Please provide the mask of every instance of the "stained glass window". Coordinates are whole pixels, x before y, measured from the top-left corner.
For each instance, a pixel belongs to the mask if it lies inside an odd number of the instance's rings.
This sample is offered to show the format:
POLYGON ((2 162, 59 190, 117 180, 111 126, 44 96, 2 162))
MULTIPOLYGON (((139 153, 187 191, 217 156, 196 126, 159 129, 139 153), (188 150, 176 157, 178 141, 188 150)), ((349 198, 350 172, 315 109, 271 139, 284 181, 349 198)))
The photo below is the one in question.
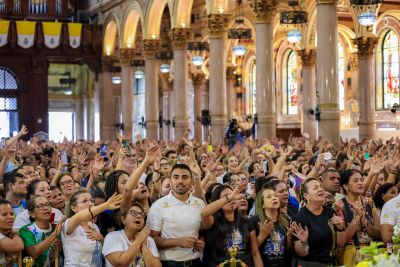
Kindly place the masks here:
POLYGON ((339 97, 339 104, 340 110, 344 110, 345 104, 345 64, 344 49, 341 43, 342 42, 338 42, 338 77, 339 97))
POLYGON ((399 92, 400 88, 399 81, 399 41, 398 37, 395 32, 390 31, 385 35, 382 46, 383 69, 382 67, 383 96, 384 108, 390 109, 395 103, 399 103, 399 92))
POLYGON ((297 71, 297 61, 295 53, 291 50, 288 55, 286 64, 286 68, 282 68, 284 72, 282 76, 286 78, 283 84, 283 87, 285 91, 283 94, 284 99, 283 106, 283 114, 294 115, 298 113, 298 94, 297 71))
POLYGON ((250 68, 249 77, 249 88, 248 93, 249 105, 249 109, 248 109, 251 114, 256 114, 256 68, 255 59, 251 64, 250 68))

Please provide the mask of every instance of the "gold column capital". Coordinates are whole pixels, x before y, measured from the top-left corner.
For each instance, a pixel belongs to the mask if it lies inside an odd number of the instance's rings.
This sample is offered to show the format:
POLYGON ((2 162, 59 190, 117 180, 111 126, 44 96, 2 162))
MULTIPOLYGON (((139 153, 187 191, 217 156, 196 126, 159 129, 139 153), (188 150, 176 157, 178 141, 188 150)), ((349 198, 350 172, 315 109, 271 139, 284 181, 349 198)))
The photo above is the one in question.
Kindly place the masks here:
POLYGON ((193 83, 193 85, 195 88, 195 89, 202 85, 203 83, 204 85, 205 78, 205 74, 203 73, 194 73, 191 75, 191 79, 193 83))
POLYGON ((120 62, 121 66, 129 66, 131 61, 132 60, 133 60, 135 54, 135 50, 132 48, 121 48, 120 51, 120 62))
POLYGON ((277 14, 277 8, 279 1, 275 0, 249 0, 250 4, 250 6, 255 14, 256 23, 259 23, 270 24, 274 23, 276 12, 277 14))
POLYGON ((226 32, 230 15, 221 13, 222 14, 209 14, 207 18, 208 28, 211 37, 223 37, 226 32))
POLYGON ((189 28, 173 28, 170 32, 169 34, 170 40, 174 49, 187 49, 187 43, 192 39, 192 35, 193 31, 189 28))
POLYGON ((302 50, 298 50, 297 53, 301 59, 302 64, 303 68, 310 68, 315 67, 316 61, 316 49, 312 49, 308 50, 304 49, 302 50))
POLYGON ((317 4, 337 4, 338 2, 338 0, 316 0, 317 4))
POLYGON ((146 58, 156 58, 156 55, 159 50, 161 43, 160 39, 144 39, 143 44, 144 53, 146 58))
POLYGON ((353 39, 353 43, 357 46, 358 52, 357 50, 358 58, 361 59, 367 59, 372 58, 374 50, 378 42, 378 38, 376 37, 360 37, 353 39))

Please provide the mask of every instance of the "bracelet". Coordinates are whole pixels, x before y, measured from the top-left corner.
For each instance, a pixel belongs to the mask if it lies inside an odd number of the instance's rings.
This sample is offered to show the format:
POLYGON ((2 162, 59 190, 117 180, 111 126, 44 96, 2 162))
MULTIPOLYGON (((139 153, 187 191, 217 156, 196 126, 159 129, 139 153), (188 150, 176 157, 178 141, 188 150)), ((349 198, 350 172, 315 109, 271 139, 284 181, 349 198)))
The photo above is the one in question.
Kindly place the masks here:
POLYGON ((89 207, 89 210, 88 208, 91 218, 92 221, 94 218, 94 216, 91 210, 91 207, 89 207))

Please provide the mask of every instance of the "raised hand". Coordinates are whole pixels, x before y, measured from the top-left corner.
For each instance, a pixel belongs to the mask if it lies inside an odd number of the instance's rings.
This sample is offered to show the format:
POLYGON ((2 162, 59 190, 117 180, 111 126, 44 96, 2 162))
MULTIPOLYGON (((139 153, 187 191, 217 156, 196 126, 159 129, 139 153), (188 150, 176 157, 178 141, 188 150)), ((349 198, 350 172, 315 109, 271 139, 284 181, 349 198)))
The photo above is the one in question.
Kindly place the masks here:
POLYGON ((345 226, 345 222, 344 221, 341 217, 337 216, 333 216, 331 219, 331 223, 336 226, 336 228, 340 231, 344 230, 345 226))
POLYGON ((260 232, 265 238, 268 237, 271 233, 274 227, 274 223, 270 221, 266 220, 262 223, 259 223, 260 232))
POLYGON ((302 227, 300 223, 292 222, 291 226, 292 234, 296 237, 302 242, 304 243, 308 241, 309 234, 307 226, 305 226, 305 228, 302 227))
POLYGON ((123 198, 123 195, 121 194, 114 193, 107 201, 106 203, 108 211, 109 210, 113 210, 118 209, 123 198))
POLYGON ((148 237, 150 233, 150 229, 149 225, 145 225, 142 230, 138 233, 137 233, 136 237, 140 243, 141 244, 145 242, 146 242, 147 238, 148 237))
POLYGON ((158 145, 154 145, 150 147, 149 147, 146 151, 145 159, 149 161, 150 163, 155 161, 156 160, 161 157, 161 151, 159 146, 158 145))

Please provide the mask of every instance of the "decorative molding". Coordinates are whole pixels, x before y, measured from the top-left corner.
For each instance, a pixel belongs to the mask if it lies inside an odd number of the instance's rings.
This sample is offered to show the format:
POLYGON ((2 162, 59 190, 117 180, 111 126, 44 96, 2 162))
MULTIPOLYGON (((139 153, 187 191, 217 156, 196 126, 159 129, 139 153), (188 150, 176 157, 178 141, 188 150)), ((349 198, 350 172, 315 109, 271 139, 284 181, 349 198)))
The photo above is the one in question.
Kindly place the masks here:
POLYGON ((169 36, 170 40, 174 49, 187 49, 187 43, 192 39, 193 31, 189 28, 174 28, 170 31, 169 36))
POLYGON ((226 79, 229 80, 235 79, 235 75, 234 73, 236 69, 236 67, 232 66, 228 67, 227 66, 226 73, 226 79))
POLYGON ((211 37, 223 37, 226 32, 230 15, 226 14, 209 14, 207 18, 208 28, 210 36, 211 37))
POLYGON ((157 53, 159 50, 161 44, 161 40, 159 39, 144 39, 143 42, 143 47, 144 53, 146 58, 156 58, 157 53))
POLYGON ((257 24, 258 23, 270 24, 274 23, 277 12, 277 8, 279 3, 279 1, 275 0, 249 0, 250 4, 250 6, 255 14, 255 19, 257 24))
POLYGON ((349 61, 350 65, 351 71, 358 71, 359 69, 359 59, 357 51, 356 53, 352 53, 352 54, 349 61))
POLYGON ((131 48, 121 48, 120 51, 120 62, 121 66, 129 66, 131 62, 134 58, 135 54, 135 49, 131 48))
POLYGON ((358 58, 361 59, 367 59, 372 58, 374 50, 378 42, 379 38, 375 37, 361 37, 353 39, 353 43, 357 46, 358 52, 357 50, 358 58))
POLYGON ((191 77, 192 82, 195 89, 199 87, 204 84, 205 78, 205 74, 201 73, 196 73, 198 74, 192 74, 191 77))
POLYGON ((303 69, 304 68, 310 68, 315 67, 316 61, 316 50, 314 49, 307 50, 303 49, 304 50, 298 50, 297 53, 301 59, 303 69))

